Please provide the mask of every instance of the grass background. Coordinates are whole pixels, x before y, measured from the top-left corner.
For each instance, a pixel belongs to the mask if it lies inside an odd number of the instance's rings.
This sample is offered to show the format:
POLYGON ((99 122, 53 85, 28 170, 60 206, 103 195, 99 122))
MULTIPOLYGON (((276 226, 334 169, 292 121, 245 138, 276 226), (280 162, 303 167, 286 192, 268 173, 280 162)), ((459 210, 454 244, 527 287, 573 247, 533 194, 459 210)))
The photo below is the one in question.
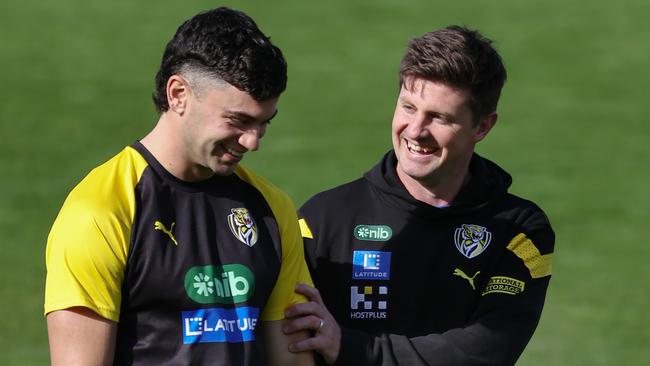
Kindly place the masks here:
POLYGON ((289 63, 289 86, 260 152, 247 156, 245 162, 289 193, 298 205, 314 193, 358 176, 374 164, 390 146, 389 128, 397 90, 397 69, 407 38, 453 23, 476 27, 495 40, 510 74, 501 100, 499 123, 477 150, 514 174, 513 191, 536 201, 549 215, 557 234, 554 274, 540 326, 521 359, 519 365, 650 365, 650 276, 649 213, 650 159, 647 90, 650 83, 650 22, 650 3, 644 0, 462 1, 331 0, 327 1, 188 1, 4 0, 0 16, 0 69, 3 74, 0 95, 0 311, 0 365, 41 365, 49 362, 42 306, 45 274, 44 249, 48 230, 68 191, 91 169, 152 128, 157 118, 149 98, 163 47, 181 22, 200 10, 224 4, 247 11, 284 51, 289 63))

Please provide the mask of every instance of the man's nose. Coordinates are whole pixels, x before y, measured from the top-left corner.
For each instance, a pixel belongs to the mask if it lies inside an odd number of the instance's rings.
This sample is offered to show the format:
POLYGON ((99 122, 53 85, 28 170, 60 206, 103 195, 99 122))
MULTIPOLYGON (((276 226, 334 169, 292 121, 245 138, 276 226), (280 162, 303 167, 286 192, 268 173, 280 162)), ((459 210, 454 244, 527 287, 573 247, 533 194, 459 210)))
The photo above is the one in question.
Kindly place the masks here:
POLYGON ((430 135, 430 131, 428 129, 430 122, 425 116, 418 116, 420 115, 412 117, 414 118, 408 122, 408 126, 406 130, 407 137, 414 139, 425 137, 430 135))
POLYGON ((261 136, 260 131, 256 128, 246 130, 239 138, 239 143, 249 151, 255 151, 259 149, 261 136))

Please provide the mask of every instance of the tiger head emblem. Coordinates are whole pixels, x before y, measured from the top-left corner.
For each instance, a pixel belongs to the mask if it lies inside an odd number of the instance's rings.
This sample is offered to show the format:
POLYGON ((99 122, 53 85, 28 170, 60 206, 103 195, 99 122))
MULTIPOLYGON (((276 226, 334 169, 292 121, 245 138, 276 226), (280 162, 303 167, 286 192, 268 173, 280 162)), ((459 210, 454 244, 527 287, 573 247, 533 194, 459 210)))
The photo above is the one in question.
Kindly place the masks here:
POLYGON ((228 215, 228 223, 232 233, 241 242, 250 247, 256 244, 258 237, 258 230, 256 225, 248 210, 245 208, 231 208, 231 214, 228 215))
POLYGON ((486 228, 478 225, 468 224, 464 224, 455 230, 454 237, 454 241, 457 248, 464 256, 471 259, 479 255, 487 248, 490 243, 492 235, 486 228))

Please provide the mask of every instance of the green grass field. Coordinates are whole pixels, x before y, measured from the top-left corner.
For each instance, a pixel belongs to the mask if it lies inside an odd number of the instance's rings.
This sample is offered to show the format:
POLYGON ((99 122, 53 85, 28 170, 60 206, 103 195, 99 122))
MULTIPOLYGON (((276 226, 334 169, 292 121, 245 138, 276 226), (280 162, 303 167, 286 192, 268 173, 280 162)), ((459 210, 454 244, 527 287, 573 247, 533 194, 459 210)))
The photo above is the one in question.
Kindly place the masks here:
POLYGON ((619 1, 592 0, 531 2, 518 0, 441 2, 435 1, 232 1, 222 2, 161 0, 157 2, 78 0, 20 2, 7 0, 0 11, 0 69, 3 73, 0 95, 0 303, 0 365, 42 365, 48 363, 47 339, 42 308, 44 284, 44 247, 49 228, 66 195, 87 171, 147 132, 157 120, 150 99, 154 76, 164 47, 180 22, 200 10, 224 4, 246 10, 283 50, 289 62, 289 86, 260 152, 250 155, 244 161, 288 192, 298 205, 314 193, 361 175, 390 147, 390 124, 397 88, 397 66, 408 37, 453 23, 476 27, 496 41, 510 75, 500 105, 500 121, 478 150, 514 174, 513 191, 536 201, 549 215, 557 234, 553 277, 541 323, 519 365, 650 365, 650 265, 649 225, 650 209, 650 160, 647 89, 650 84, 650 3, 643 0, 619 1))

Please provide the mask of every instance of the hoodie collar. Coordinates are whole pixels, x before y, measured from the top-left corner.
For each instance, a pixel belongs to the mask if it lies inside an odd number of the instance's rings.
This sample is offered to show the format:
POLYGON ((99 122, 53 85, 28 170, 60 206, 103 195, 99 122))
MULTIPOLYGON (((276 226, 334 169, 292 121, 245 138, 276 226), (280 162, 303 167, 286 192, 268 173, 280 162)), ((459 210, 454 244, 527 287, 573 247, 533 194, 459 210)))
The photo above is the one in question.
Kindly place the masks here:
POLYGON ((449 206, 440 208, 432 206, 416 199, 408 192, 398 176, 396 171, 397 157, 392 149, 384 155, 381 161, 363 176, 374 186, 387 195, 387 199, 403 208, 418 214, 446 214, 454 212, 465 212, 477 210, 504 196, 512 182, 511 176, 496 164, 474 153, 469 165, 470 178, 463 186, 449 206))

